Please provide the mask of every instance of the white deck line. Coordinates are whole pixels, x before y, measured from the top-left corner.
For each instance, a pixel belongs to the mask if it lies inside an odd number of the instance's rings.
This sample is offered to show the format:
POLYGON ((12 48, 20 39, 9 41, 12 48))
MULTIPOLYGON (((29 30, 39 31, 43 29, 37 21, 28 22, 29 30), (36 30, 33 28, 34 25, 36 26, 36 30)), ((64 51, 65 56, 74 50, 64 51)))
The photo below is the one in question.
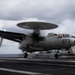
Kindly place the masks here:
POLYGON ((18 73, 24 74, 35 75, 54 75, 52 74, 46 74, 34 72, 26 71, 17 70, 5 68, 0 68, 0 70, 5 71, 18 73))

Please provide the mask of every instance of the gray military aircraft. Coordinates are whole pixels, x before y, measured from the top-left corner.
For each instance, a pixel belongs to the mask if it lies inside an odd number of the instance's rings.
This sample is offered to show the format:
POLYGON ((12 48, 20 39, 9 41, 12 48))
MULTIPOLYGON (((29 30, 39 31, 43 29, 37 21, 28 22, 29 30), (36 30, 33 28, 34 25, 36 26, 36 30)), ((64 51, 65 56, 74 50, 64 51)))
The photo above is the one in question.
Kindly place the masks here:
POLYGON ((72 47, 75 46, 75 37, 73 36, 68 35, 70 34, 62 34, 48 33, 48 35, 46 36, 42 36, 40 32, 40 30, 44 30, 53 29, 58 27, 58 25, 50 23, 44 22, 21 22, 23 23, 18 23, 17 26, 23 28, 27 29, 31 29, 34 31, 32 33, 27 35, 23 33, 19 33, 6 31, 0 31, 0 38, 1 36, 0 46, 2 43, 2 39, 6 39, 14 41, 20 43, 19 49, 20 48, 24 53, 24 58, 27 58, 28 54, 27 52, 43 51, 55 50, 53 49, 57 50, 55 54, 55 58, 58 58, 59 56, 59 50, 64 49, 66 49, 68 52, 68 54, 72 54, 71 50, 72 52, 72 47))

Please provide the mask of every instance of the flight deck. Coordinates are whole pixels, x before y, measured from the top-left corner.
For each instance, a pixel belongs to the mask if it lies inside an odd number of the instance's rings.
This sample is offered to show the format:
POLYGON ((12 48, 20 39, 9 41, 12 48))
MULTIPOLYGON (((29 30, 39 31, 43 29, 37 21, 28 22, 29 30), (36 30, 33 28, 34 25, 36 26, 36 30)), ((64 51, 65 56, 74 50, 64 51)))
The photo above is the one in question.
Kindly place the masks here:
POLYGON ((0 58, 0 74, 3 75, 9 74, 12 75, 14 74, 19 75, 61 75, 59 74, 64 75, 75 75, 75 56, 74 55, 72 56, 62 56, 58 59, 52 58, 0 58))

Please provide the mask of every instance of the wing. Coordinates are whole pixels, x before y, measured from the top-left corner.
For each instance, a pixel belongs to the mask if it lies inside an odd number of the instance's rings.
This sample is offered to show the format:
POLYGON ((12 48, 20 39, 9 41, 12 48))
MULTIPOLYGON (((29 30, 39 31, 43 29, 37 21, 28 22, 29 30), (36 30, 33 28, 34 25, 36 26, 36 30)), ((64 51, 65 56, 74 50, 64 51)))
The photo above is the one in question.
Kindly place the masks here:
POLYGON ((21 42, 23 39, 23 37, 27 36, 24 34, 14 32, 2 31, 0 29, 0 37, 10 40, 17 42, 21 42))

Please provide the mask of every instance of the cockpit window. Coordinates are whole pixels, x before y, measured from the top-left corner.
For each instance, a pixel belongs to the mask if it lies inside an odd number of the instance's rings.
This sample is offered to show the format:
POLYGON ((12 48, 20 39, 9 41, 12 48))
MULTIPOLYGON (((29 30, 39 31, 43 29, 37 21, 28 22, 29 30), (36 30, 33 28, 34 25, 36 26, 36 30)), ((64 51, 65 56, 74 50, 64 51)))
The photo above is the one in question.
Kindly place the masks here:
POLYGON ((69 37, 71 36, 68 34, 59 34, 58 37, 61 38, 66 37, 64 38, 69 37))
POLYGON ((68 34, 63 34, 63 37, 70 37, 70 35, 68 34))

